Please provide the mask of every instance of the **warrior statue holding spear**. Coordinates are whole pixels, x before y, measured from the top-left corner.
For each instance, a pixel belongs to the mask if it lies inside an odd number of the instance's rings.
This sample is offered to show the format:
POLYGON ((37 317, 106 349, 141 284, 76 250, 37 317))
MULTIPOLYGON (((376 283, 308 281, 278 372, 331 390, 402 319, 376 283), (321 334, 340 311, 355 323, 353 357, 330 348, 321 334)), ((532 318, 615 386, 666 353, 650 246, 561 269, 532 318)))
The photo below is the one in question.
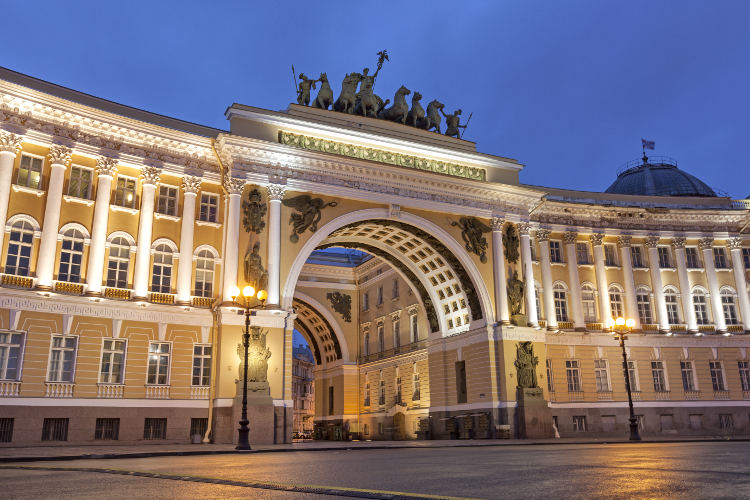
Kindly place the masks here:
MULTIPOLYGON (((441 108, 440 111, 446 119, 446 130, 445 135, 460 138, 462 134, 459 130, 459 128, 465 129, 468 125, 468 119, 467 124, 463 125, 459 125, 460 121, 459 115, 460 116, 463 110, 459 109, 452 114, 446 115, 444 111, 441 108)), ((471 113, 469 119, 470 120, 473 113, 471 113)))

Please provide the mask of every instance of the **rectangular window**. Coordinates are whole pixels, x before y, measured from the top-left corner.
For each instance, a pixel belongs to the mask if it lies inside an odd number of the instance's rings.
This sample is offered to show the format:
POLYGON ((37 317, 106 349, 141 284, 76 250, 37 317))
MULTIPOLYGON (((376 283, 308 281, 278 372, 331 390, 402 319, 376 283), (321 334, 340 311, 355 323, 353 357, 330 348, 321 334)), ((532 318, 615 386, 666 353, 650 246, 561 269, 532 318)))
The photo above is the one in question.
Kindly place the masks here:
POLYGON ((149 440, 166 439, 167 418, 144 418, 144 439, 149 440))
POLYGON ((715 391, 725 391, 726 389, 724 378, 722 363, 719 361, 709 361, 710 371, 713 389, 715 391))
POLYGON ((122 339, 104 339, 99 380, 100 383, 111 384, 123 384, 125 352, 126 352, 126 341, 122 339))
POLYGON ((58 280, 73 283, 79 283, 81 278, 81 268, 83 256, 84 244, 84 239, 82 234, 76 230, 68 230, 62 240, 58 271, 58 280))
POLYGON ((652 375, 654 387, 654 392, 667 392, 668 390, 666 379, 665 371, 663 361, 652 361, 651 363, 652 375))
POLYGON ((93 182, 93 173, 92 169, 76 166, 72 166, 71 171, 68 188, 68 195, 78 198, 85 199, 91 199, 91 190, 93 182))
POLYGON ((399 297, 399 282, 397 278, 392 280, 392 298, 395 299, 399 297))
POLYGON ((96 421, 95 436, 95 440, 119 440, 119 430, 120 418, 97 418, 96 421))
POLYGON ((742 391, 750 391, 750 362, 746 361, 738 361, 738 365, 741 385, 742 391))
POLYGON ((402 382, 401 377, 397 377, 395 381, 395 392, 396 390, 395 399, 395 403, 398 404, 402 404, 402 382))
POLYGON ((371 403, 371 398, 370 391, 371 393, 370 384, 366 384, 365 386, 364 399, 364 406, 369 407, 371 403))
POLYGON ((593 289, 589 286, 585 286, 582 290, 581 295, 584 317, 584 322, 596 322, 597 318, 596 313, 595 297, 593 289))
POLYGON ((672 293, 667 293, 664 298, 666 303, 668 322, 673 325, 680 323, 679 309, 678 300, 676 294, 672 293))
POLYGON ((721 247, 713 247, 714 264, 717 269, 725 269, 729 268, 728 260, 727 259, 726 252, 725 248, 721 247))
POLYGON ((639 246, 632 246, 630 251, 631 253, 632 268, 644 268, 645 266, 642 252, 642 248, 639 246))
POLYGON ((397 348, 401 346, 400 331, 400 319, 397 319, 392 322, 393 333, 394 339, 394 347, 397 348))
POLYGON ((364 333, 363 346, 363 352, 364 356, 368 356, 370 353, 370 345, 369 347, 370 336, 369 331, 365 331, 364 333))
POLYGON ((363 306, 362 308, 364 312, 365 311, 369 310, 369 293, 368 294, 367 292, 363 294, 362 302, 363 306))
POLYGON ((73 382, 75 361, 77 344, 77 336, 72 336, 54 335, 52 338, 47 382, 73 382))
POLYGON ((217 222, 217 218, 219 197, 217 195, 208 193, 202 193, 201 196, 199 220, 205 222, 210 222, 214 223, 217 222))
POLYGON ((553 263, 559 263, 563 262, 562 257, 561 242, 553 240, 549 242, 550 260, 553 263))
POLYGON ((41 183, 43 159, 38 157, 33 157, 29 155, 23 154, 20 161, 16 185, 38 189, 42 188, 41 183))
POLYGON ((148 372, 147 377, 147 384, 154 385, 167 385, 169 381, 170 347, 170 343, 164 342, 153 342, 149 344, 148 372))
POLYGON ((663 269, 667 269, 672 268, 669 247, 658 247, 659 267, 663 269))
POLYGON ((576 252, 576 257, 578 265, 585 265, 591 263, 588 249, 588 244, 584 242, 579 242, 575 244, 576 252))
POLYGON ((206 433, 208 426, 208 418, 191 418, 191 421, 189 437, 192 439, 195 436, 199 436, 202 438, 206 433))
POLYGON ((608 363, 606 359, 594 359, 595 376, 596 386, 597 392, 608 392, 611 390, 608 369, 608 363))
POLYGON ((12 442, 14 423, 14 418, 0 418, 0 442, 12 442))
POLYGON ((632 391, 640 391, 639 383, 636 366, 634 361, 628 361, 628 375, 631 388, 632 391))
POLYGON ((467 394, 466 371, 465 360, 455 362, 456 378, 456 385, 457 403, 461 404, 467 402, 467 394))
POLYGON ((698 269, 702 268, 698 248, 696 247, 685 247, 686 256, 686 260, 687 268, 692 269, 698 269))
POLYGON ((734 432, 733 414, 720 414, 719 417, 720 429, 724 432, 734 432))
POLYGON ((568 392, 580 392, 581 390, 580 368, 578 360, 566 360, 566 372, 567 380, 568 392))
POLYGON ((742 250, 744 263, 746 270, 750 270, 750 248, 743 248, 742 250))
POLYGON ((616 246, 612 244, 604 244, 605 264, 607 266, 617 266, 618 264, 616 246))
POLYGON ((128 286, 128 270, 130 258, 130 245, 122 238, 117 238, 110 245, 106 285, 109 287, 126 289, 128 286))
POLYGON ((413 393, 412 400, 415 401, 419 401, 421 396, 420 391, 420 377, 419 373, 415 372, 413 375, 413 393))
POLYGON ((382 373, 381 371, 379 383, 378 404, 380 405, 384 405, 385 403, 385 382, 382 378, 382 373))
POLYGON ((573 416, 572 419, 574 432, 587 432, 587 425, 586 416, 573 416))
POLYGON ((554 392, 554 384, 552 368, 552 363, 551 359, 547 358, 546 361, 546 370, 548 390, 550 392, 554 392))
POLYGON ((42 436, 41 441, 67 441, 69 418, 45 418, 43 422, 42 436))
POLYGON ((379 286, 377 290, 377 300, 376 305, 380 306, 381 305, 383 304, 383 287, 381 286, 379 286))
POLYGON ((566 294, 565 290, 554 290, 554 296, 555 310, 556 318, 558 322, 568 321, 566 294))
POLYGON ((136 181, 135 179, 118 175, 113 203, 115 205, 129 208, 133 208, 135 206, 136 196, 136 181))
POLYGON ((384 335, 384 325, 380 324, 382 325, 378 325, 378 336, 379 352, 383 352, 385 350, 384 335))
POLYGON ((334 386, 329 386, 328 397, 328 414, 330 415, 334 415, 334 386))
POLYGON ((417 314, 412 314, 410 317, 410 341, 413 343, 418 341, 418 318, 417 314))
POLYGON ((162 214, 176 216, 177 212, 178 188, 173 186, 163 185, 159 185, 159 194, 156 212, 162 214))
POLYGON ((210 382, 211 357, 212 349, 211 345, 195 345, 194 348, 193 362, 192 381, 192 386, 208 386, 210 382))
POLYGON ((708 325, 709 323, 707 304, 706 299, 706 295, 703 293, 694 293, 692 298, 693 298, 694 311, 696 316, 696 320, 698 325, 708 325))
POLYGON ((24 337, 23 333, 4 331, 0 331, 0 380, 20 380, 20 366, 24 337))
POLYGON ((638 292, 636 298, 637 296, 637 303, 639 318, 642 324, 652 324, 652 319, 649 292, 638 292))
POLYGON ((684 391, 696 391, 695 376, 692 361, 681 361, 680 363, 683 386, 684 391))

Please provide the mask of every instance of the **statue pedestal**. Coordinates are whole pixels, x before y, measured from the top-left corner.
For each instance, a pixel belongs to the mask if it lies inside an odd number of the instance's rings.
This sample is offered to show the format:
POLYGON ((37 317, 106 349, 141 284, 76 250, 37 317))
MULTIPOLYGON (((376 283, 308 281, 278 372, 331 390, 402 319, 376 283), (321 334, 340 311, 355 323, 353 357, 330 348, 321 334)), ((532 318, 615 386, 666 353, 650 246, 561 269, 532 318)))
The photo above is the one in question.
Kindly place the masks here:
MULTIPOLYGON (((251 446, 262 444, 274 444, 274 428, 275 422, 273 401, 270 395, 270 388, 268 382, 248 382, 247 411, 250 433, 249 439, 251 446)), ((241 417, 243 394, 242 396, 243 384, 239 379, 236 383, 237 391, 233 403, 232 413, 235 424, 235 430, 232 443, 236 444, 238 435, 236 431, 239 426, 239 421, 241 417)))
POLYGON ((522 314, 516 314, 511 316, 510 320, 512 324, 517 326, 526 327, 528 324, 527 320, 527 316, 522 314))
POLYGON ((517 391, 517 400, 518 435, 520 438, 531 439, 550 438, 554 437, 553 422, 550 408, 543 396, 543 390, 540 388, 519 388, 517 391))

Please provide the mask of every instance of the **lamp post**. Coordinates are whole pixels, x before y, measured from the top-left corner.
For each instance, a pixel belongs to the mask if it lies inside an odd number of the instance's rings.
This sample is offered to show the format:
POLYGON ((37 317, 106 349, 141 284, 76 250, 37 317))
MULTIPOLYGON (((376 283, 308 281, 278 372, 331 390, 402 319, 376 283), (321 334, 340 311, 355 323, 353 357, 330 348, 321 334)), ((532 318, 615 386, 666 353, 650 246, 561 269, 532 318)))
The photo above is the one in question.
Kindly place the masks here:
POLYGON ((238 443, 235 450, 251 450, 249 439, 249 421, 247 415, 247 390, 248 368, 248 352, 250 336, 250 318, 254 308, 249 304, 254 297, 263 305, 267 297, 267 292, 263 290, 256 291, 252 286, 245 286, 240 295, 240 289, 236 286, 231 288, 230 293, 234 305, 244 310, 245 320, 245 327, 243 337, 244 356, 243 377, 243 393, 241 418, 239 422, 240 426, 238 430, 238 443))
POLYGON ((638 430, 638 425, 634 410, 632 398, 631 387, 625 345, 626 336, 632 329, 635 325, 635 320, 631 318, 626 320, 622 316, 615 319, 609 318, 606 323, 607 326, 613 334, 619 336, 620 344, 622 349, 623 363, 623 369, 627 394, 628 398, 630 417, 630 440, 637 441, 641 440, 638 430))

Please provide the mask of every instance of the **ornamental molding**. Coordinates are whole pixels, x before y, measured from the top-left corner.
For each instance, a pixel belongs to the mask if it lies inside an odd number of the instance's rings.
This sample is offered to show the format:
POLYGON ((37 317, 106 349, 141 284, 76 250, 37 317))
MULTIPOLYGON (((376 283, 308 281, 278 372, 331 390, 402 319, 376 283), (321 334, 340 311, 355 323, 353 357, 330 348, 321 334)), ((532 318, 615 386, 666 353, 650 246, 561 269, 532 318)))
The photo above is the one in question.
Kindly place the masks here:
POLYGON ((732 237, 727 240, 727 243, 730 249, 734 250, 736 249, 740 249, 740 251, 743 247, 743 238, 741 237, 732 237))
POLYGON ((547 229, 538 229, 536 232, 536 239, 540 242, 545 242, 549 241, 550 235, 550 231, 547 229))
POLYGON ((650 235, 645 239, 645 243, 648 248, 657 248, 659 244, 661 238, 657 235, 650 235))
POLYGON ((590 235, 589 236, 590 242, 591 242, 593 246, 598 246, 602 245, 602 242, 604 237, 604 233, 594 233, 590 235))
POLYGON ((502 231, 505 222, 505 218, 501 217, 493 216, 490 220, 490 226, 493 232, 494 231, 502 231))
POLYGON ((141 175, 144 181, 144 184, 157 185, 160 180, 161 170, 155 167, 149 166, 144 166, 141 170, 141 175))
POLYGON ((61 145, 54 144, 50 146, 50 152, 48 156, 51 164, 53 165, 55 164, 62 165, 67 167, 71 160, 72 154, 72 150, 68 147, 61 145))
POLYGON ((578 233, 574 231, 566 231, 563 235, 563 239, 565 243, 566 244, 575 244, 577 241, 578 233))
POLYGON ((713 241, 714 241, 713 237, 704 237, 699 239, 699 246, 701 250, 711 249, 713 246, 713 241))
POLYGON ((0 131, 0 152, 10 152, 16 155, 21 148, 24 137, 13 133, 4 131, 0 131))
POLYGON ((287 188, 285 185, 277 184, 269 184, 265 187, 267 188, 268 197, 270 201, 279 201, 283 200, 287 188))
POLYGON ((531 228, 531 224, 527 222, 522 222, 518 224, 519 235, 524 236, 529 236, 531 228))
POLYGON ((632 240, 632 236, 628 235, 620 235, 618 238, 618 247, 620 248, 624 248, 631 247, 632 240))
POLYGON ((98 175, 101 176, 105 175, 112 177, 117 173, 117 166, 118 162, 117 159, 108 157, 99 157, 96 161, 96 170, 98 175))
POLYGON ((290 146, 316 151, 383 163, 421 170, 474 180, 486 181, 486 170, 478 167, 471 167, 454 163, 428 159, 384 150, 339 142, 279 130, 279 143, 290 146))
POLYGON ((675 249, 679 248, 683 248, 684 249, 686 245, 686 238, 681 236, 677 237, 674 237, 672 241, 672 245, 675 249))
POLYGON ((189 193, 197 194, 200 189, 202 181, 202 177, 188 175, 182 178, 182 188, 186 194, 189 193))
POLYGON ((241 195, 244 189, 246 183, 245 179, 233 177, 226 177, 224 181, 224 187, 227 192, 231 195, 241 195))

